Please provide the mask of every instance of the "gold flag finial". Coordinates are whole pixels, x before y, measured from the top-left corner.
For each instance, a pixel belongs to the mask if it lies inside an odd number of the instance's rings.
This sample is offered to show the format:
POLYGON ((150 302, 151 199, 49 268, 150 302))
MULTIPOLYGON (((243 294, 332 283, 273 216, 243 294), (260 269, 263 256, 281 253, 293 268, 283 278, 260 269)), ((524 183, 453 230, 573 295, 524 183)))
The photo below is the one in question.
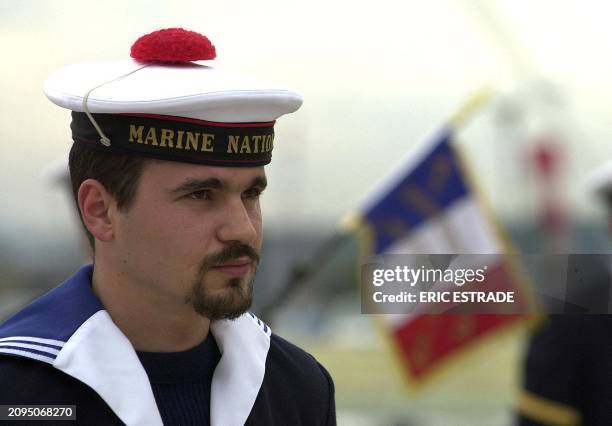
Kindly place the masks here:
POLYGON ((451 125, 456 129, 465 125, 469 119, 473 116, 475 112, 492 99, 494 92, 492 88, 488 86, 485 86, 474 93, 453 115, 450 120, 451 125))

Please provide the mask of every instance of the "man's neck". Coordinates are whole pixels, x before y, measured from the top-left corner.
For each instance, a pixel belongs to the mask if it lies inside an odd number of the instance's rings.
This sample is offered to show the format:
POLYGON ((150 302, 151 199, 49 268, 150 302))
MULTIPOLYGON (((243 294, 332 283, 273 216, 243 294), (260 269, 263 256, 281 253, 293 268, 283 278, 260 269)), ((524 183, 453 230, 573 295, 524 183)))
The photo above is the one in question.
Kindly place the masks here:
POLYGON ((135 285, 128 278, 96 264, 94 268, 92 280, 92 289, 105 307, 113 321, 129 340, 137 351, 146 352, 175 352, 187 350, 201 343, 208 336, 210 321, 199 315, 187 305, 171 306, 167 303, 155 298, 148 292, 142 291, 142 286, 135 285))

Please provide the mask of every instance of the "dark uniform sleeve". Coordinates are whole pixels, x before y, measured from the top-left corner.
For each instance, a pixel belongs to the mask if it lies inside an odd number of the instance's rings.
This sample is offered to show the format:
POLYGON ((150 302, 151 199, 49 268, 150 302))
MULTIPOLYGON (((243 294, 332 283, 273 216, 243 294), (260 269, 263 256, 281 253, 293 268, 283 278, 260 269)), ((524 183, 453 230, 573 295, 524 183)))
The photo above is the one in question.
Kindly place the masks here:
POLYGON ((19 426, 40 424, 48 426, 55 425, 123 425, 120 420, 97 394, 85 384, 65 374, 48 364, 23 358, 10 356, 0 356, 0 405, 76 405, 76 421, 54 421, 50 420, 36 421, 1 421, 2 425, 14 424, 19 426))
POLYGON ((612 315, 552 315, 544 325, 532 336, 527 353, 522 389, 518 399, 518 425, 523 426, 560 425, 612 425, 612 352, 610 343, 612 334, 612 315))

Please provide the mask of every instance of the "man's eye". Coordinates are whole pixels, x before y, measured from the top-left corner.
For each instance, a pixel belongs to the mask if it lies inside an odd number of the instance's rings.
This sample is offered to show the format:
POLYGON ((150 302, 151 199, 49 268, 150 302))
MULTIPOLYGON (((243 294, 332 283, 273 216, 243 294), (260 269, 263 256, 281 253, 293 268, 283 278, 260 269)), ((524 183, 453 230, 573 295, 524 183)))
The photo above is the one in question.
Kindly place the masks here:
POLYGON ((199 190, 201 191, 196 191, 189 194, 188 195, 189 198, 197 200, 209 200, 212 198, 209 190, 199 190))

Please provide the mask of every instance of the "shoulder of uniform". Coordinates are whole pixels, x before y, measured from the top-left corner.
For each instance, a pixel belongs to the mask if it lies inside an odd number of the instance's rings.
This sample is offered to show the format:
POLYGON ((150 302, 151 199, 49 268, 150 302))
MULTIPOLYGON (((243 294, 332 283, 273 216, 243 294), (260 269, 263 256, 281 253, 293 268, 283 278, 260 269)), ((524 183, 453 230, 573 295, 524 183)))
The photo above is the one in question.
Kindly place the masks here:
POLYGON ((333 382, 329 374, 321 364, 316 360, 314 356, 292 343, 272 332, 270 342, 270 350, 268 356, 268 361, 278 367, 282 367, 288 373, 293 375, 296 379, 302 378, 312 383, 313 385, 327 387, 333 389, 333 382))
POLYGON ((270 348, 266 364, 266 379, 269 389, 273 389, 276 396, 279 389, 293 401, 301 401, 300 405, 306 408, 312 417, 313 424, 321 424, 332 425, 336 424, 335 407, 335 394, 333 380, 327 371, 312 355, 290 342, 272 332, 270 342, 270 348))
POLYGON ((58 389, 68 390, 70 383, 75 380, 56 369, 49 364, 26 358, 17 356, 12 356, 0 355, 0 376, 4 383, 11 383, 11 386, 4 386, 0 387, 0 400, 5 401, 2 403, 24 403, 22 404, 41 402, 44 395, 57 394, 58 389))

